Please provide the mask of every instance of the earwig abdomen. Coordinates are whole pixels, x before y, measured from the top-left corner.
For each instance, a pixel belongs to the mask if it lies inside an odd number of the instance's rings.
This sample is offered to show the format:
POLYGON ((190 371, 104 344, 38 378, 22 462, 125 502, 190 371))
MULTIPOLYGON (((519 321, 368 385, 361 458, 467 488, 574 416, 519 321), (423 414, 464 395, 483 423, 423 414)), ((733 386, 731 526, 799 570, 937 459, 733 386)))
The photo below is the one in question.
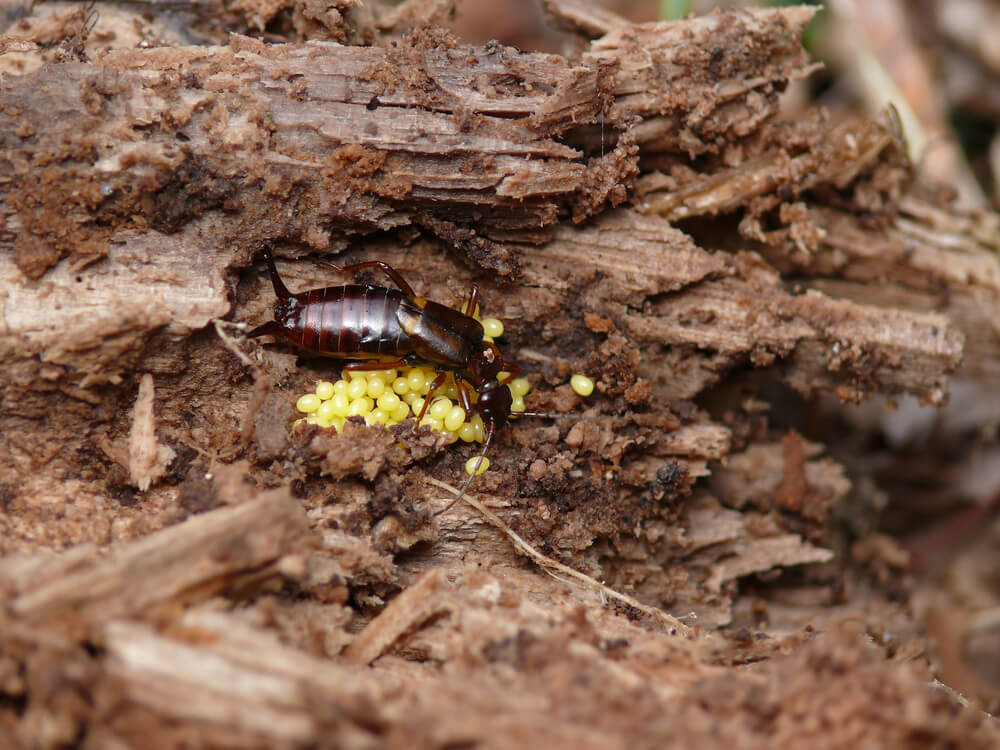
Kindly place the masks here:
POLYGON ((278 335, 304 350, 320 355, 344 359, 395 358, 409 353, 415 361, 423 361, 449 368, 465 368, 482 340, 482 327, 477 321, 445 306, 389 288, 366 285, 344 285, 313 290, 279 300, 275 308, 275 318, 269 329, 260 332, 278 335))
POLYGON ((374 355, 395 355, 401 342, 405 342, 407 335, 400 325, 396 313, 403 297, 402 292, 384 287, 346 285, 313 290, 291 298, 283 315, 276 315, 276 320, 281 326, 284 337, 301 348, 320 355, 344 358, 370 357, 374 355))

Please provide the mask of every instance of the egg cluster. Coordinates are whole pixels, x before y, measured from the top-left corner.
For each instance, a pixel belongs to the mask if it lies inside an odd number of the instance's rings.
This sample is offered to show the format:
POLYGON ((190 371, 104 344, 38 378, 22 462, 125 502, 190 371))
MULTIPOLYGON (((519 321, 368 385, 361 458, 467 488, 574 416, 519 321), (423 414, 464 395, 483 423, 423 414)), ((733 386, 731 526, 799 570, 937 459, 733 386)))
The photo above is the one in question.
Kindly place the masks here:
MULTIPOLYGON (((335 382, 320 381, 312 393, 305 394, 296 401, 296 408, 306 416, 299 420, 340 431, 350 416, 361 416, 368 425, 380 424, 391 426, 417 416, 423 408, 432 383, 437 376, 436 370, 428 367, 406 367, 399 369, 364 371, 344 371, 342 379, 335 382)), ((466 442, 483 442, 485 434, 483 421, 478 413, 469 414, 458 402, 459 393, 453 376, 449 375, 444 384, 436 390, 420 424, 448 435, 455 441, 460 439, 466 442)), ((524 397, 530 389, 530 383, 525 378, 515 378, 506 384, 512 394, 512 412, 526 411, 524 397)), ((487 341, 503 334, 503 323, 494 317, 482 320, 487 341)), ((478 396, 473 392, 471 401, 476 402, 478 396)), ((501 373, 500 380, 504 379, 506 373, 501 373)))

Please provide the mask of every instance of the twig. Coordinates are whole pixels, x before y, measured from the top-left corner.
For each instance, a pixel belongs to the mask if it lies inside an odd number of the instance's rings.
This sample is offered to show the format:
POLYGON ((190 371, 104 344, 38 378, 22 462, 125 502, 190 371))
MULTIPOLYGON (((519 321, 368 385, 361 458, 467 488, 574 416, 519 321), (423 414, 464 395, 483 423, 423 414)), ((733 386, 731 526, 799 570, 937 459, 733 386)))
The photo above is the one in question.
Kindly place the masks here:
MULTIPOLYGON (((482 514, 491 524, 507 535, 514 545, 541 566, 550 571, 555 570, 605 595, 639 611, 666 626, 670 632, 686 636, 692 635, 692 629, 673 616, 658 608, 646 605, 627 595, 620 593, 591 577, 539 552, 515 532, 500 518, 471 495, 466 493, 463 499, 482 514)), ((459 494, 459 489, 429 476, 426 481, 455 495, 459 494)))
POLYGON ((241 331, 245 326, 245 324, 239 323, 232 323, 218 319, 214 319, 213 322, 216 332, 227 348, 245 365, 251 368, 256 374, 260 372, 256 364, 237 345, 235 340, 224 330, 224 326, 229 326, 241 331))

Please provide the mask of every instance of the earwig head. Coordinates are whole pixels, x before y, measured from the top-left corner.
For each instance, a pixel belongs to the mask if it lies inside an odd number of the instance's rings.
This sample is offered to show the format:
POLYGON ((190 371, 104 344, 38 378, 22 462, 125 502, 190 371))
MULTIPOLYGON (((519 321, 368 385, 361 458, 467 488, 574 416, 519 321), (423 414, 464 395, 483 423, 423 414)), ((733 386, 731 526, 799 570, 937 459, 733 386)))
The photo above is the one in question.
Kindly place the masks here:
POLYGON ((491 424, 495 427, 500 427, 506 423, 511 413, 512 397, 511 391, 507 387, 503 386, 494 378, 476 389, 479 396, 476 407, 486 425, 491 424))
POLYGON ((497 376, 504 366, 504 359, 494 343, 484 341, 480 350, 471 356, 467 369, 468 369, 469 379, 478 390, 487 382, 496 380, 497 376))

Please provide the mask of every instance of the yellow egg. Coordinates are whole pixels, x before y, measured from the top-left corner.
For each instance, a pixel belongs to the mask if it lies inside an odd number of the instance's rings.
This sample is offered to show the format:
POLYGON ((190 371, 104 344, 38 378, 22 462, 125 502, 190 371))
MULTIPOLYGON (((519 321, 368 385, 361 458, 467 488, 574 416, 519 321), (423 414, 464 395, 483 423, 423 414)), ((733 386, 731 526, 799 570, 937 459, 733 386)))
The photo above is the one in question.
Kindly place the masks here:
POLYGON ((393 411, 391 414, 391 419, 396 422, 401 422, 409 418, 411 413, 409 405, 405 403, 400 403, 393 411))
MULTIPOLYGON (((333 419, 338 416, 335 405, 333 403, 331 399, 323 402, 315 413, 316 416, 323 422, 332 424, 333 419)), ((329 424, 324 425, 329 427, 329 424)))
POLYGON ((353 401, 363 397, 367 395, 368 381, 364 376, 355 376, 349 383, 347 395, 353 403, 353 401))
POLYGON ((348 416, 351 402, 345 393, 335 393, 328 403, 330 404, 334 414, 338 417, 342 418, 348 416))
POLYGON ((524 398, 517 396, 512 399, 511 406, 511 413, 519 413, 527 411, 524 398))
POLYGON ((327 381, 321 381, 316 385, 315 393, 321 400, 329 400, 334 394, 334 383, 327 381))
POLYGON ((334 383, 333 387, 334 391, 334 395, 338 394, 342 394, 346 395, 349 387, 349 383, 347 380, 341 379, 334 383))
POLYGON ((472 423, 466 422, 460 426, 458 430, 458 435, 461 440, 465 442, 474 442, 476 439, 476 431, 474 426, 472 423))
POLYGON ((404 377, 396 377, 392 383, 392 388, 395 393, 401 396, 408 394, 411 390, 409 383, 408 378, 404 377))
POLYGON ((591 395, 594 389, 594 380, 583 374, 577 373, 572 376, 570 382, 572 389, 579 395, 585 397, 591 395))
POLYGON ((351 401, 349 411, 349 416, 365 416, 373 409, 374 404, 370 398, 363 397, 351 401))
POLYGON ((447 413, 443 418, 443 424, 445 429, 452 432, 459 430, 465 422, 466 412, 461 406, 454 405, 449 409, 447 413))
POLYGON ((504 332, 504 325, 500 319, 491 317, 481 320, 485 336, 493 338, 498 338, 502 336, 504 332))
POLYGON ((410 407, 414 415, 415 416, 419 416, 424 407, 425 399, 419 396, 410 402, 410 407))
POLYGON ((376 403, 378 408, 383 410, 390 414, 402 403, 400 398, 394 393, 389 391, 379 395, 376 399, 376 403))
POLYGON ((368 379, 367 394, 371 398, 376 399, 386 391, 386 382, 381 376, 373 376, 368 379))
POLYGON ((425 426, 440 432, 442 428, 442 424, 440 420, 434 418, 428 415, 423 418, 419 424, 420 428, 425 426))
POLYGON ((447 398, 435 398, 427 412, 430 415, 436 419, 443 421, 450 411, 454 404, 447 398))
POLYGON ((366 423, 370 425, 375 424, 387 424, 390 415, 382 409, 375 409, 365 416, 366 423))
POLYGON ((297 410, 303 413, 311 413, 316 411, 319 407, 321 403, 321 399, 316 394, 310 393, 302 396, 297 400, 296 405, 297 410))
POLYGON ((508 383, 508 386, 511 392, 514 397, 523 397, 531 390, 531 383, 525 378, 515 378, 508 383))
POLYGON ((467 460, 465 467, 467 473, 471 475, 476 474, 476 475, 484 473, 488 468, 490 463, 488 458, 484 456, 477 456, 467 460))
POLYGON ((472 422, 476 435, 475 440, 478 442, 484 442, 485 431, 484 424, 481 416, 477 413, 473 418, 472 422))
POLYGON ((426 379, 423 370, 414 367, 407 376, 407 380, 410 391, 418 394, 426 387, 426 379))

